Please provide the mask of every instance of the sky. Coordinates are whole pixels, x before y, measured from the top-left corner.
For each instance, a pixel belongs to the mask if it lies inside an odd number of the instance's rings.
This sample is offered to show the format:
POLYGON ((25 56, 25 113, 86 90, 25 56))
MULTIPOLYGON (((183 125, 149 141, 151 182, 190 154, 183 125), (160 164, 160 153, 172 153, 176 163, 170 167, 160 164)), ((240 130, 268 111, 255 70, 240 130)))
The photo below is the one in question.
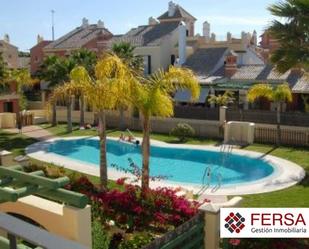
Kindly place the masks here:
MULTIPOLYGON (((55 38, 58 38, 80 25, 83 17, 89 18, 89 23, 96 23, 100 19, 104 22, 106 27, 114 34, 122 34, 126 32, 130 29, 139 25, 147 24, 150 16, 157 17, 164 13, 167 9, 169 0, 156 0, 152 1, 146 0, 88 0, 8 0, 0 0, 0 40, 5 34, 9 34, 11 43, 23 51, 27 51, 36 44, 36 38, 39 33, 45 39, 51 39, 52 35, 51 28, 51 10, 55 10, 55 38)), ((252 0, 248 1, 242 0, 174 0, 175 3, 179 4, 190 13, 198 19, 196 26, 196 33, 202 34, 202 24, 205 20, 211 23, 211 32, 216 33, 218 39, 224 39, 228 31, 239 38, 242 30, 252 33, 254 29, 260 34, 268 25, 272 18, 266 8, 277 0, 252 0)))

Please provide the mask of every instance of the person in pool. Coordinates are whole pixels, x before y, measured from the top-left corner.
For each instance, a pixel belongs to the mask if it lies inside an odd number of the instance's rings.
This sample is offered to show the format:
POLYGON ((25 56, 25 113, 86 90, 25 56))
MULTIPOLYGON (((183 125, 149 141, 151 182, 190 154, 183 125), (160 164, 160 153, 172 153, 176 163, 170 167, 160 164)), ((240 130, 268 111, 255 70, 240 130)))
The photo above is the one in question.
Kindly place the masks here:
POLYGON ((125 141, 125 139, 126 139, 124 134, 122 132, 119 137, 120 142, 121 141, 125 141))

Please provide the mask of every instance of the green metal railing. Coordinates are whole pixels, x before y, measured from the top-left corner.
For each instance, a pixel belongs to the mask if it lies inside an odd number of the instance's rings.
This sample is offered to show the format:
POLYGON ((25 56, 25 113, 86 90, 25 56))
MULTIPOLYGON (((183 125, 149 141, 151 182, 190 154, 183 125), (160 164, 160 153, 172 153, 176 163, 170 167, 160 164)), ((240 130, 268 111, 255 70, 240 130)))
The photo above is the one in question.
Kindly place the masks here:
POLYGON ((38 171, 30 173, 23 172, 21 166, 12 166, 10 167, 0 167, 0 203, 7 202, 16 202, 20 198, 30 195, 35 195, 55 201, 79 208, 84 208, 88 203, 88 199, 85 195, 63 189, 64 186, 69 183, 68 177, 62 177, 55 179, 50 179, 45 177, 43 171, 38 171))
POLYGON ((204 214, 200 213, 194 217, 190 220, 182 225, 176 228, 175 230, 168 233, 161 238, 157 239, 147 246, 142 249, 204 249, 204 235, 205 237, 204 228, 204 214))

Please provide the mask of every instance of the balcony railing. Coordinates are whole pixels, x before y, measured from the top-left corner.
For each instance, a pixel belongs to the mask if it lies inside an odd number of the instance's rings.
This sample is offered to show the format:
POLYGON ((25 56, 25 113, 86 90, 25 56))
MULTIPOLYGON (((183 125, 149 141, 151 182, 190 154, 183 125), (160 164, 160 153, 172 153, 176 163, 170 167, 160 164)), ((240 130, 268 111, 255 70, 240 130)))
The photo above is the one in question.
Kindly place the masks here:
POLYGON ((80 249, 87 249, 87 247, 72 241, 70 241, 56 235, 50 233, 40 228, 25 222, 12 216, 8 215, 4 213, 0 213, 0 229, 8 233, 8 238, 0 237, 0 249, 29 249, 26 246, 17 244, 17 238, 28 242, 29 243, 37 246, 37 249, 80 249))

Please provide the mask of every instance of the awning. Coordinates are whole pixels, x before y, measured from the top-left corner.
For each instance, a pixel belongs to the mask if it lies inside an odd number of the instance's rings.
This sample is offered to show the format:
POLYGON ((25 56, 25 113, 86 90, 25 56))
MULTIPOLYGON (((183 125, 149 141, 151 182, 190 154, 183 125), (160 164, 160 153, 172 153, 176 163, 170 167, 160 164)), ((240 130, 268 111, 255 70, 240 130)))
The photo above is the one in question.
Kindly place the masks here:
MULTIPOLYGON (((177 102, 184 102, 186 103, 191 102, 191 95, 190 91, 186 90, 179 90, 175 93, 174 100, 177 102)), ((199 99, 194 103, 205 103, 209 93, 209 88, 201 88, 200 96, 199 99)))

